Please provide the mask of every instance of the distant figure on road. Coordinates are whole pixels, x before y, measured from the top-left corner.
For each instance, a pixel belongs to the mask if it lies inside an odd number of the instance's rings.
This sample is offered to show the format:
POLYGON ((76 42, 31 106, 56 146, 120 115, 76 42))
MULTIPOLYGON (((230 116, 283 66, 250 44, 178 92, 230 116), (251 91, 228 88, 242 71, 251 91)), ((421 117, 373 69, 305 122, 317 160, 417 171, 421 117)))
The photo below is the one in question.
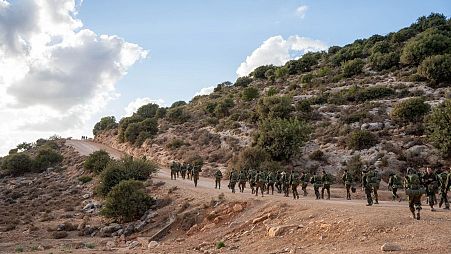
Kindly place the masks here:
POLYGON ((243 170, 241 170, 239 174, 238 181, 239 181, 238 184, 240 192, 243 193, 245 188, 247 179, 247 175, 245 171, 243 170))
POLYGON ((235 193, 235 187, 237 182, 239 178, 239 176, 236 170, 234 169, 233 168, 229 178, 229 183, 228 187, 232 190, 232 193, 235 193))
POLYGON ((217 169, 216 173, 215 171, 215 189, 219 188, 220 190, 221 186, 221 180, 223 177, 222 173, 220 169, 217 169))
POLYGON ((292 188, 293 198, 295 199, 299 199, 299 194, 297 190, 298 186, 300 182, 300 177, 298 172, 297 171, 293 171, 290 176, 290 184, 292 188))
POLYGON ((367 166, 365 165, 362 170, 362 187, 367 197, 367 206, 371 206, 373 205, 372 192, 372 186, 370 180, 371 176, 372 176, 368 170, 367 166))
POLYGON ((443 208, 449 210, 450 208, 449 199, 448 201, 447 193, 451 185, 451 178, 450 180, 451 174, 449 170, 449 169, 444 168, 444 169, 439 176, 440 182, 440 200, 439 207, 442 207, 443 204, 446 206, 443 208))
POLYGON ((317 175, 316 171, 315 171, 310 181, 313 185, 315 193, 316 198, 318 201, 321 197, 319 190, 319 188, 323 186, 322 179, 322 177, 318 175, 317 175))
POLYGON ((199 181, 199 176, 200 172, 202 172, 201 166, 199 165, 194 165, 192 170, 192 175, 195 187, 197 187, 198 179, 199 181))
POLYGON ((172 180, 176 180, 176 171, 177 163, 174 161, 173 161, 170 167, 171 179, 172 180))
POLYGON ((349 200, 351 200, 351 188, 354 182, 353 177, 351 173, 350 174, 346 168, 344 171, 343 177, 342 175, 342 180, 344 184, 346 189, 347 195, 346 199, 349 200))
POLYGON ((326 189, 327 193, 327 200, 330 200, 330 187, 332 183, 332 176, 325 171, 323 170, 321 179, 323 186, 321 192, 321 198, 324 199, 324 192, 326 189))

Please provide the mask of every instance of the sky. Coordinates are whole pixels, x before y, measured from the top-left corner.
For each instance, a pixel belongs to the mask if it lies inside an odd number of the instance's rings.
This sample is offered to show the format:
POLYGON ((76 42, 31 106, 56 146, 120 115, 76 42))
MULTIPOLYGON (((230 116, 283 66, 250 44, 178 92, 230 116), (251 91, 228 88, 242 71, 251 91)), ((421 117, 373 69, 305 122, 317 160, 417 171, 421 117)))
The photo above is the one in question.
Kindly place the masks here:
POLYGON ((56 134, 65 137, 91 136, 92 127, 102 116, 113 115, 118 119, 131 114, 140 106, 150 102, 169 107, 174 101, 182 100, 189 101, 194 95, 210 93, 215 85, 224 81, 235 81, 238 76, 246 75, 259 65, 270 64, 280 65, 307 52, 324 50, 333 45, 344 45, 360 38, 365 38, 375 34, 386 34, 409 25, 421 16, 436 12, 451 16, 451 2, 445 0, 423 1, 402 0, 398 1, 386 0, 371 1, 349 0, 344 1, 254 0, 177 0, 128 1, 122 0, 0 0, 0 155, 7 153, 9 149, 22 142, 30 142, 56 134))

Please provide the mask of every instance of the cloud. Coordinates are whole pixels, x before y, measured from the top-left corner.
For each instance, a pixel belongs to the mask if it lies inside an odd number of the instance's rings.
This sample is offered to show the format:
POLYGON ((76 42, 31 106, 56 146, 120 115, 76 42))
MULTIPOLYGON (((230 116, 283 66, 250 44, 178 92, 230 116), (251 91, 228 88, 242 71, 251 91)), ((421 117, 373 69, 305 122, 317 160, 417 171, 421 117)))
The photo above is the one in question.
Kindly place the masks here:
POLYGON ((307 5, 303 5, 299 6, 296 10, 296 15, 300 17, 302 20, 305 16, 305 15, 309 8, 307 5))
POLYGON ((212 93, 213 93, 213 92, 215 88, 215 86, 209 86, 211 87, 202 88, 200 91, 196 92, 194 96, 197 96, 208 95, 212 93))
POLYGON ((162 99, 158 99, 156 100, 146 97, 144 98, 138 98, 128 104, 125 108, 125 113, 124 117, 127 117, 133 115, 133 113, 137 111, 140 107, 147 104, 152 103, 159 105, 160 107, 164 107, 165 105, 165 101, 162 99))
MULTIPOLYGON (((0 70, 0 116, 1 120, 0 125, 0 143, 9 143, 13 139, 29 139, 50 134, 79 132, 93 115, 105 107, 107 103, 118 96, 115 90, 115 85, 120 78, 127 74, 127 70, 138 61, 147 57, 148 52, 139 46, 113 35, 99 35, 83 26, 83 22, 75 16, 82 1, 68 0, 22 0, 10 1, 0 0, 0 70)), ((2 145, 0 154, 6 150, 2 145)))
POLYGON ((324 43, 318 40, 297 36, 290 36, 286 41, 281 35, 271 37, 262 43, 262 45, 253 51, 250 56, 247 56, 245 62, 241 63, 236 72, 238 76, 246 76, 256 68, 260 66, 272 64, 277 66, 281 66, 290 60, 296 59, 308 52, 325 50, 327 47, 324 43))

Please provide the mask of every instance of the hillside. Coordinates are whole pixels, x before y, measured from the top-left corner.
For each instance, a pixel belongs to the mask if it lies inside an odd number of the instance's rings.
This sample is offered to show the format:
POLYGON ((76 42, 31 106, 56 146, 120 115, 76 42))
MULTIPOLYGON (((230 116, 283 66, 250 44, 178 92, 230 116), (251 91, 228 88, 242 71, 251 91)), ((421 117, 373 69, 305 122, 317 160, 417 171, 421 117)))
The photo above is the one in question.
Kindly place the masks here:
POLYGON ((268 153, 270 158, 282 166, 291 165, 296 169, 309 170, 323 169, 333 173, 356 164, 374 165, 377 160, 381 161, 382 170, 402 171, 408 166, 420 167, 425 165, 438 166, 449 164, 450 140, 442 135, 441 140, 432 138, 430 122, 431 109, 435 108, 451 97, 450 82, 451 20, 439 14, 432 14, 427 17, 422 17, 410 26, 384 36, 376 35, 366 39, 359 39, 343 47, 333 46, 326 52, 308 53, 299 59, 290 61, 283 66, 261 66, 247 76, 238 78, 235 83, 227 82, 218 85, 210 95, 195 97, 188 103, 182 101, 176 102, 169 108, 161 108, 153 104, 143 106, 133 116, 122 118, 117 124, 113 116, 104 118, 94 127, 95 140, 109 145, 137 156, 145 156, 166 165, 172 160, 191 161, 200 156, 205 164, 204 174, 208 174, 210 168, 245 167, 241 159, 246 148, 253 147, 268 153), (284 121, 296 120, 302 130, 292 133, 279 133, 274 129, 277 124, 288 124, 284 121), (292 146, 282 140, 300 136, 292 146), (276 124, 276 118, 283 121, 276 124))

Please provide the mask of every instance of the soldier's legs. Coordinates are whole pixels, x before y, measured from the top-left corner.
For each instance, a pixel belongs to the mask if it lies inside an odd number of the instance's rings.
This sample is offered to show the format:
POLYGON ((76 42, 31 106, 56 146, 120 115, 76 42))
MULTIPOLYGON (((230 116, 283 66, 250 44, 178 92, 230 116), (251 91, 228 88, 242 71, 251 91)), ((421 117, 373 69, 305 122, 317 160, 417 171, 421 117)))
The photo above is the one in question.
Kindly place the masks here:
POLYGON ((441 208, 442 205, 445 204, 445 208, 443 209, 449 209, 450 205, 449 207, 449 201, 447 195, 447 191, 443 190, 441 190, 440 195, 441 198, 440 199, 439 207, 441 208))
POLYGON ((319 187, 314 187, 314 188, 316 199, 320 199, 321 198, 319 190, 319 187))
POLYGON ((298 185, 297 184, 293 184, 292 186, 293 196, 294 199, 299 199, 299 195, 297 189, 298 185))
POLYGON ((372 192, 371 188, 365 188, 365 193, 367 197, 367 206, 371 206, 373 204, 372 195, 371 197, 372 192))
POLYGON ((303 196, 307 196, 308 195, 307 191, 306 187, 307 189, 307 184, 303 184, 302 187, 303 192, 303 196))
POLYGON ((378 202, 378 187, 373 187, 373 189, 375 201, 374 203, 376 204, 380 204, 378 202))
POLYGON ((266 185, 262 183, 260 186, 261 190, 261 196, 263 197, 265 186, 266 185))
POLYGON ((230 185, 231 185, 232 193, 236 193, 235 192, 236 183, 235 182, 231 182, 230 185))
POLYGON ((327 199, 330 200, 330 186, 329 184, 326 188, 327 194, 327 199))
POLYGON ((431 208, 431 211, 435 211, 434 205, 435 203, 435 193, 431 192, 429 192, 428 195, 428 203, 431 208))
POLYGON ((419 220, 420 218, 420 212, 422 208, 421 207, 421 195, 416 195, 412 198, 414 206, 417 213, 416 215, 416 219, 419 220))
POLYGON ((347 184, 344 186, 346 187, 347 195, 347 200, 350 200, 351 198, 351 192, 350 191, 351 185, 347 184))
POLYGON ((194 179, 194 184, 196 188, 197 186, 198 179, 196 176, 194 179))
POLYGON ((321 199, 324 199, 324 191, 326 187, 324 185, 321 190, 321 199))

